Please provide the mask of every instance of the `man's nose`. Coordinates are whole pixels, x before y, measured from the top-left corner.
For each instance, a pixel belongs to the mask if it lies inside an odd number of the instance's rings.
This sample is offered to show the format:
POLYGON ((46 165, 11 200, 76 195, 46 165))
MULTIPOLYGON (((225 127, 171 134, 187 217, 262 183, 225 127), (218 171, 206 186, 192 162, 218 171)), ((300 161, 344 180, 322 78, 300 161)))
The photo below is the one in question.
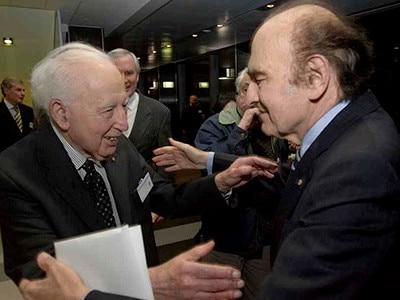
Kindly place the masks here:
POLYGON ((122 108, 118 110, 117 115, 116 127, 122 132, 128 130, 127 112, 128 111, 124 108, 122 108))
POLYGON ((252 82, 250 82, 248 87, 246 95, 247 101, 250 105, 257 105, 257 104, 259 101, 259 99, 257 87, 256 83, 252 82))

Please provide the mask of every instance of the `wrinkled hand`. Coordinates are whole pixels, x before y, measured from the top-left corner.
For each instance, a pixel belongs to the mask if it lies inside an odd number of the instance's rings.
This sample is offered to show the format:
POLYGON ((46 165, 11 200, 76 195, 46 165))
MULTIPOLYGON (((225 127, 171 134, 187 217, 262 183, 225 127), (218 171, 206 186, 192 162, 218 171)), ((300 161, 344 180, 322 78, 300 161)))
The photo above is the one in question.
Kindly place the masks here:
POLYGON ((188 144, 183 143, 175 140, 169 137, 170 146, 166 146, 155 149, 153 152, 155 155, 152 159, 156 164, 157 166, 162 167, 169 166, 165 168, 165 171, 170 172, 185 169, 199 169, 197 170, 205 169, 206 167, 208 152, 203 151, 196 148, 188 144))
POLYGON ((244 112, 243 116, 240 121, 238 125, 241 129, 248 131, 250 129, 254 126, 254 124, 258 122, 258 118, 257 114, 259 113, 259 109, 257 108, 249 108, 244 112))
POLYGON ((240 272, 234 268, 229 266, 216 265, 197 262, 198 260, 210 252, 214 246, 214 241, 210 242, 197 246, 179 255, 165 263, 156 267, 150 268, 149 272, 155 298, 158 299, 191 299, 235 299, 241 297, 242 294, 240 290, 244 285, 244 281, 240 279, 240 272))
POLYGON ((19 284, 20 291, 24 298, 28 300, 82 300, 85 295, 89 292, 79 276, 66 264, 57 260, 49 254, 42 252, 37 256, 37 263, 42 270, 46 272, 46 277, 43 279, 28 280, 30 279, 22 279, 19 284))
POLYGON ((253 178, 259 176, 269 178, 274 178, 274 173, 278 171, 278 164, 274 161, 264 158, 257 156, 247 156, 245 157, 241 157, 235 160, 228 169, 220 173, 215 176, 215 182, 218 188, 222 192, 226 192, 233 188, 241 186, 248 182, 253 178))

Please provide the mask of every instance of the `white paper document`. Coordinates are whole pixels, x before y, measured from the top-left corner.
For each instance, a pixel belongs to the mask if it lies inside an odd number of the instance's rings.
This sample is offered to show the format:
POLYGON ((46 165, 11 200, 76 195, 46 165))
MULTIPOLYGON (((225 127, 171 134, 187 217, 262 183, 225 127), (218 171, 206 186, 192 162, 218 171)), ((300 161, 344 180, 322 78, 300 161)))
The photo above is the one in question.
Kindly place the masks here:
POLYGON ((89 289, 96 289, 105 292, 149 300, 154 299, 147 267, 141 229, 140 225, 129 227, 126 225, 121 227, 106 230, 86 235, 55 242, 55 251, 57 259, 66 262, 77 272, 89 289))

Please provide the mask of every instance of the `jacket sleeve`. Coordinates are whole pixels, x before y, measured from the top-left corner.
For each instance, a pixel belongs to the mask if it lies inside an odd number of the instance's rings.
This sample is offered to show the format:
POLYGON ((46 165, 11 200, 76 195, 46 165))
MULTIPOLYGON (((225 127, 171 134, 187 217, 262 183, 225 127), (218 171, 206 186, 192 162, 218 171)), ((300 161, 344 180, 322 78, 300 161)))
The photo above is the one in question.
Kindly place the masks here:
POLYGON ((83 300, 140 300, 139 298, 135 298, 124 296, 106 293, 96 290, 92 290, 83 300))
POLYGON ((249 142, 248 132, 240 128, 235 124, 231 124, 223 126, 218 123, 218 118, 216 114, 206 120, 202 125, 199 130, 196 137, 195 142, 195 147, 204 151, 209 151, 229 153, 239 155, 246 155, 249 142))

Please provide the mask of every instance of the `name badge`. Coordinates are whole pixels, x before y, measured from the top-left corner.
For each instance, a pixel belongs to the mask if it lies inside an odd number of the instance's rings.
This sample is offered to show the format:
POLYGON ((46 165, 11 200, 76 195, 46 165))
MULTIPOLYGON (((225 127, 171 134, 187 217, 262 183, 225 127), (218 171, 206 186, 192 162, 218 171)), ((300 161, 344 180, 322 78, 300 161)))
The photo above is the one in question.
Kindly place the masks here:
POLYGON ((140 198, 143 203, 144 201, 151 190, 153 186, 153 183, 150 176, 149 171, 145 176, 145 177, 140 180, 138 186, 137 190, 140 198))

